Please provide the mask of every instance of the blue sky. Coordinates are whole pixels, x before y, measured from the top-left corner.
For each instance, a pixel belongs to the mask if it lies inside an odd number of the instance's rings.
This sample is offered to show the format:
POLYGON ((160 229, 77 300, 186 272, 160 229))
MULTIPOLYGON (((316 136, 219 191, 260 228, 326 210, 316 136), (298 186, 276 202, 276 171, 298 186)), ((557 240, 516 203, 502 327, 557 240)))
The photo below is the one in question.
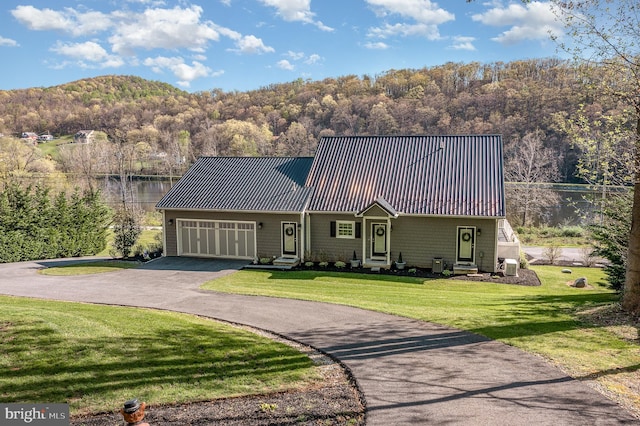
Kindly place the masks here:
POLYGON ((144 78, 163 81, 191 92, 220 88, 225 91, 256 89, 269 84, 304 79, 318 80, 352 74, 374 76, 391 69, 417 69, 450 62, 490 62, 558 56, 556 44, 550 40, 549 30, 562 38, 562 27, 555 19, 548 1, 534 1, 525 5, 521 1, 479 0, 469 3, 464 0, 272 0, 23 0, 2 0, 0 8, 0 90, 34 87, 48 87, 84 78, 110 74, 136 75, 144 78))

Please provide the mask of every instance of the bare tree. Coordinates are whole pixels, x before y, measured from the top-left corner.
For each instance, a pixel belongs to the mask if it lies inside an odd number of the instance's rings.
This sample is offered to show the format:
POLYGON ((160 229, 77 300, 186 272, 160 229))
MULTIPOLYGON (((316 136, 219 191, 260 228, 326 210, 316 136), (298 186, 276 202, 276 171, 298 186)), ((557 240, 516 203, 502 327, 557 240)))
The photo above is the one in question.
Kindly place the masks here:
POLYGON ((557 204, 559 200, 558 194, 540 184, 557 181, 558 175, 558 156, 552 149, 544 147, 543 140, 544 135, 538 131, 524 136, 520 141, 516 142, 508 152, 505 167, 505 175, 507 180, 515 184, 507 188, 507 196, 510 201, 511 208, 519 217, 519 222, 522 226, 526 226, 535 218, 539 218, 552 206, 557 204))

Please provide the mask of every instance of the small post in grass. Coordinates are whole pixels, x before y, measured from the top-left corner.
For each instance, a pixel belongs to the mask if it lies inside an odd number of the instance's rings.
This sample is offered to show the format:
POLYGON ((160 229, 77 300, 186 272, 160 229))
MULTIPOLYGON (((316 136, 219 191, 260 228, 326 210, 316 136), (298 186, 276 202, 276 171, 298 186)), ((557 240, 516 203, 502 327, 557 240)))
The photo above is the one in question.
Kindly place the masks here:
POLYGON ((139 404, 138 399, 134 398, 125 402, 123 407, 120 411, 121 415, 122 414, 127 426, 150 426, 149 423, 143 421, 145 413, 146 404, 143 402, 139 404))

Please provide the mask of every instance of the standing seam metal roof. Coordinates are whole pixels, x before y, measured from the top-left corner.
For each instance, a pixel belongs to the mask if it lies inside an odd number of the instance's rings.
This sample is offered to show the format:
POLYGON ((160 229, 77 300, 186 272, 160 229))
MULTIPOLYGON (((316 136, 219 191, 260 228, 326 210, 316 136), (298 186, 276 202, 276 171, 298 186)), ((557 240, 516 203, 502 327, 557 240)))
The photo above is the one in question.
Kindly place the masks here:
POLYGON ((308 210, 312 212, 358 212, 370 205, 373 201, 381 197, 400 214, 427 215, 505 217, 502 139, 500 135, 461 135, 457 136, 382 136, 326 137, 321 140, 306 185, 315 189, 308 210))
POLYGON ((243 211, 298 212, 302 211, 312 190, 303 186, 314 158, 256 157, 201 157, 192 166, 155 206, 159 209, 229 210, 243 211))
POLYGON ((300 212, 305 209, 311 212, 360 212, 378 200, 384 200, 390 209, 400 214, 413 215, 505 217, 502 139, 500 135, 460 135, 456 136, 371 136, 325 137, 320 142, 315 158, 249 157, 201 157, 156 205, 157 209, 183 209, 233 211, 300 212))

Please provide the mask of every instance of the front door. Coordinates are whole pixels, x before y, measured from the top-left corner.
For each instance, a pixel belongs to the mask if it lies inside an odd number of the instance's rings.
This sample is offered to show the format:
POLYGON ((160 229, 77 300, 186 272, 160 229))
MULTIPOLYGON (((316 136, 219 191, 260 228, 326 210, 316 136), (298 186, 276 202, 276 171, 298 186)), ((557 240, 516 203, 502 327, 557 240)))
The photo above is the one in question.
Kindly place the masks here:
POLYGON ((372 250, 372 257, 386 257, 387 251, 387 225, 382 223, 372 223, 372 250))
POLYGON ((282 222, 282 238, 283 256, 297 256, 297 224, 292 222, 282 222))
POLYGON ((475 262, 475 227, 458 227, 458 247, 457 262, 475 262))

